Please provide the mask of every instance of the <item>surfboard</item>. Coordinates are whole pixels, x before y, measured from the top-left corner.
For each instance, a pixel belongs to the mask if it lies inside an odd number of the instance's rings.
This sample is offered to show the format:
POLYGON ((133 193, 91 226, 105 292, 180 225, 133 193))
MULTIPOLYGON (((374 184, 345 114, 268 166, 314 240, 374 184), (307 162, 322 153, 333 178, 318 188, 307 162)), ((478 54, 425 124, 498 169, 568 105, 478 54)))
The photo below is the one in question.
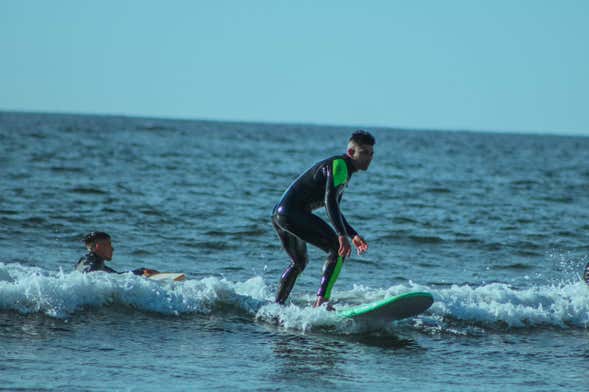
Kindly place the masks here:
POLYGON ((159 272, 146 277, 149 279, 160 281, 184 281, 186 278, 185 274, 181 273, 173 273, 159 272))
POLYGON ((346 318, 351 318, 358 321, 377 321, 383 323, 387 323, 406 318, 413 317, 427 310, 434 302, 432 294, 425 292, 410 292, 399 295, 390 297, 374 302, 336 311, 339 317, 346 318))

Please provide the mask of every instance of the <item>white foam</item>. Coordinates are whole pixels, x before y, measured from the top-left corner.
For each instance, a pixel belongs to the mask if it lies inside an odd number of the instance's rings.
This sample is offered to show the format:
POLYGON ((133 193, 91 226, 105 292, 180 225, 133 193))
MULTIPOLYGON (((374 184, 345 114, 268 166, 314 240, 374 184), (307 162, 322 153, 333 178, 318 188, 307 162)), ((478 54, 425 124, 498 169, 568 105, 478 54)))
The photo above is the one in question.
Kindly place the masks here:
MULTIPOLYGON (((273 303, 274 288, 269 287, 259 275, 243 282, 233 282, 221 277, 208 277, 171 283, 157 282, 130 274, 119 275, 102 273, 82 274, 75 272, 50 272, 34 267, 0 263, 0 310, 13 310, 24 314, 41 313, 58 318, 67 318, 83 309, 117 304, 132 307, 142 311, 171 315, 195 313, 206 314, 224 311, 244 313, 259 321, 275 324, 282 328, 303 331, 328 328, 344 333, 356 333, 360 327, 349 320, 343 320, 322 308, 315 309, 309 306, 314 299, 312 293, 302 296, 292 295, 293 304, 279 306, 273 303)), ((434 295, 434 305, 423 315, 412 321, 410 325, 417 326, 426 324, 447 331, 457 329, 457 333, 474 328, 532 328, 536 327, 585 328, 589 325, 589 287, 581 282, 521 289, 515 289, 506 284, 497 283, 480 286, 456 285, 442 289, 433 289, 412 283, 381 288, 373 288, 357 285, 348 290, 333 290, 338 309, 412 291, 428 291, 434 295)))
POLYGON ((572 326, 586 328, 589 323, 589 288, 582 282, 548 286, 541 286, 520 290, 513 289, 509 285, 498 283, 477 287, 472 287, 468 285, 456 286, 434 292, 435 302, 431 309, 432 313, 458 320, 469 321, 488 326, 504 325, 519 328, 539 326, 567 327, 572 326))
POLYGON ((0 263, 0 270, 11 278, 0 282, 0 310, 14 310, 24 314, 33 313, 43 313, 52 317, 65 318, 83 308, 116 304, 131 306, 140 310, 166 314, 199 313, 209 313, 220 304, 247 304, 252 308, 251 297, 244 297, 237 292, 234 284, 224 279, 214 277, 177 283, 165 283, 148 280, 130 273, 120 275, 103 273, 81 274, 75 271, 67 273, 50 273, 27 267, 23 268, 17 265, 0 263))

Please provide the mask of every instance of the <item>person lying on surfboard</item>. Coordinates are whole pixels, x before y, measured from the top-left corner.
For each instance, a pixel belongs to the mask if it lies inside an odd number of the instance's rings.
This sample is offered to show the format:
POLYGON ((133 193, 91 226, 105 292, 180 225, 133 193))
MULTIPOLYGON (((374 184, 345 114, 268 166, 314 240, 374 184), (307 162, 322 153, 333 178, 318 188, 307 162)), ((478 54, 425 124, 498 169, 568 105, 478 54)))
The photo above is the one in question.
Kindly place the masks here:
POLYGON ((315 164, 296 179, 287 189, 273 211, 272 224, 280 239, 283 247, 292 260, 281 276, 276 297, 276 303, 285 304, 298 276, 305 268, 308 262, 307 243, 320 248, 328 254, 324 265, 322 277, 314 306, 317 307, 326 302, 329 310, 333 310, 329 303, 333 286, 338 277, 345 257, 349 256, 351 251, 349 236, 360 255, 368 249, 368 244, 347 221, 341 211, 339 205, 345 188, 354 172, 367 170, 372 160, 375 138, 368 132, 359 129, 349 138, 346 153, 325 159, 315 164), (311 211, 324 206, 333 228, 311 211))
MULTIPOLYGON (((112 244, 110 235, 104 232, 91 232, 85 236, 83 240, 88 251, 88 253, 79 259, 75 266, 75 269, 80 272, 85 273, 97 271, 102 271, 110 273, 116 273, 121 274, 126 272, 118 272, 111 268, 105 265, 105 261, 111 261, 113 256, 114 248, 112 244)), ((136 275, 149 276, 158 273, 158 271, 141 267, 132 271, 136 275)))

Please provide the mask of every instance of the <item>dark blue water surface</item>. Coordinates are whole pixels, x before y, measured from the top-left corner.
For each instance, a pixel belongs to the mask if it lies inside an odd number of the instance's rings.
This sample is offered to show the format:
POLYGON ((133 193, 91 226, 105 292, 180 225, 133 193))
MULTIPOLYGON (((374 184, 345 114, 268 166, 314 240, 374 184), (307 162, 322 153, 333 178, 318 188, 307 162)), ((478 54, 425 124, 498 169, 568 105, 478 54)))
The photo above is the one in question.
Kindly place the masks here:
POLYGON ((348 221, 369 241, 369 253, 348 259, 332 294, 340 308, 414 290, 430 291, 437 302, 423 315, 382 328, 339 319, 333 313, 309 307, 319 282, 324 254, 310 247, 310 263, 296 285, 288 307, 271 304, 279 275, 288 263, 269 222, 271 210, 288 184, 315 161, 342 152, 353 128, 310 125, 263 124, 0 112, 0 390, 266 390, 485 391, 586 391, 589 385, 584 375, 589 351, 589 289, 578 277, 589 258, 589 138, 482 133, 369 129, 377 138, 375 159, 368 172, 355 174, 341 204, 348 221), (116 252, 111 267, 123 271, 142 266, 186 273, 188 280, 181 283, 157 283, 133 275, 79 274, 71 270, 84 251, 80 238, 92 229, 110 232, 116 252))

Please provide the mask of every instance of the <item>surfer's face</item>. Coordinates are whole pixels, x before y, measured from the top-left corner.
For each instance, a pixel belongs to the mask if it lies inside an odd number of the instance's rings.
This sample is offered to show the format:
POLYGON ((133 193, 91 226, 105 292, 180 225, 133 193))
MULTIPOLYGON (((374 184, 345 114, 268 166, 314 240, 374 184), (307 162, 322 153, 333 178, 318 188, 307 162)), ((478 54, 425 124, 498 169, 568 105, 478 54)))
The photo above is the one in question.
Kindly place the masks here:
POLYGON ((369 145, 359 145, 353 144, 348 149, 348 155, 353 159, 354 165, 357 170, 367 170, 373 158, 374 152, 373 146, 369 145))
POLYGON ((112 246, 111 240, 110 240, 104 239, 106 240, 100 240, 96 241, 94 252, 99 256, 104 259, 109 261, 113 258, 112 257, 114 250, 112 246))

